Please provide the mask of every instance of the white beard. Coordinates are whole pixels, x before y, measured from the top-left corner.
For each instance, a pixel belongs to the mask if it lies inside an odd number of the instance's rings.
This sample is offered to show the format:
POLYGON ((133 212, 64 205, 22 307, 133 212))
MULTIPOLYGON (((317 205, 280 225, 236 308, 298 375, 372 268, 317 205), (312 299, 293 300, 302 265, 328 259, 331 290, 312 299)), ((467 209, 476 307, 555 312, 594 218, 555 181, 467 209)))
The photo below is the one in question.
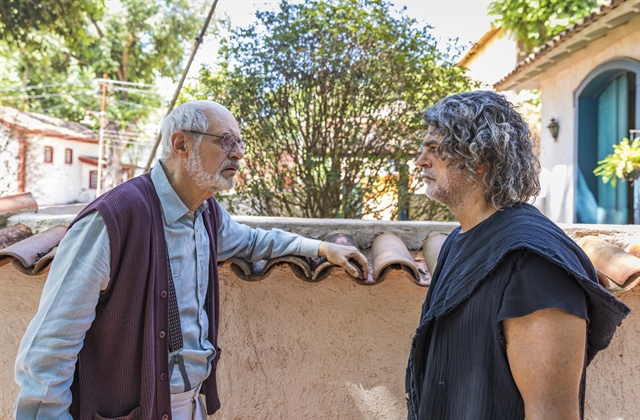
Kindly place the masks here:
MULTIPOLYGON (((194 181, 199 188, 214 193, 234 188, 235 184, 235 178, 226 179, 220 172, 213 174, 208 173, 204 168, 202 163, 202 159, 199 148, 197 146, 192 149, 193 153, 189 157, 185 166, 185 169, 188 174, 194 181)), ((230 166, 237 166, 236 162, 230 159, 226 159, 220 167, 223 168, 230 166)))

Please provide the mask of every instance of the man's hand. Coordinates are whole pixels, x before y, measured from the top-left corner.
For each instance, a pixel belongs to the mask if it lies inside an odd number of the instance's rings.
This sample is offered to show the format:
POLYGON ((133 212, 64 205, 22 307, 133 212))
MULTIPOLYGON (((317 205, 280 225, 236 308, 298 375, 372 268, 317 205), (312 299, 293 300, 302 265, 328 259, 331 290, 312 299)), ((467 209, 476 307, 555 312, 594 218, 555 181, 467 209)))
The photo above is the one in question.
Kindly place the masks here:
POLYGON ((579 419, 579 388, 585 360, 586 338, 586 321, 559 308, 547 308, 522 317, 503 320, 504 333, 507 344, 507 355, 514 380, 522 396, 525 407, 525 416, 526 420, 549 419, 579 419))
POLYGON ((358 270, 347 260, 352 259, 359 263, 362 266, 364 279, 367 279, 368 275, 368 262, 365 256, 356 248, 352 246, 348 246, 322 241, 319 247, 318 254, 321 257, 326 257, 328 261, 343 268, 354 277, 357 278, 359 275, 358 270))

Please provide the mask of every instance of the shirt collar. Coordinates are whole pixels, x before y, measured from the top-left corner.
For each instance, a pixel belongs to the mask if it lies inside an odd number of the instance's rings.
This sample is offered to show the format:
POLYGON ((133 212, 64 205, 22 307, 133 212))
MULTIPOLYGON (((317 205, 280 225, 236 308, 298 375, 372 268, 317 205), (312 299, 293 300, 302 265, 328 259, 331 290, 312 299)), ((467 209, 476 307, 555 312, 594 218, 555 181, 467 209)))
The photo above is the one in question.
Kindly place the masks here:
MULTIPOLYGON (((178 196, 169 181, 162 165, 162 161, 158 159, 158 163, 153 168, 151 172, 151 178, 160 201, 165 225, 170 225, 191 211, 187 207, 178 196)), ((203 212, 206 207, 208 207, 208 204, 205 200, 194 213, 196 217, 203 212)))

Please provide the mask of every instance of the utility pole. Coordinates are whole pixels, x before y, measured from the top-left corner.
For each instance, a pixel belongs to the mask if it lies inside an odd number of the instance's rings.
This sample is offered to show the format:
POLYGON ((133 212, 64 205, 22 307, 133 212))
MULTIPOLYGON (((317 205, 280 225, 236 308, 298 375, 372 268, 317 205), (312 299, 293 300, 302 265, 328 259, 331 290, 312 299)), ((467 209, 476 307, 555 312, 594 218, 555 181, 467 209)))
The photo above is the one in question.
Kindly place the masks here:
POLYGON ((104 140, 104 132, 105 124, 106 108, 107 74, 103 73, 102 91, 101 110, 99 116, 100 123, 99 138, 98 164, 96 197, 101 196, 102 184, 102 175, 104 140))
MULTIPOLYGON (((178 98, 179 94, 190 68, 197 51, 205 36, 208 26, 216 8, 218 0, 215 0, 212 5, 201 30, 200 34, 197 38, 192 50, 190 57, 184 69, 180 80, 177 86, 172 99, 166 112, 165 117, 172 111, 178 98)), ((161 132, 159 132, 151 152, 144 170, 145 173, 149 171, 152 162, 155 156, 156 152, 161 140, 161 132)))

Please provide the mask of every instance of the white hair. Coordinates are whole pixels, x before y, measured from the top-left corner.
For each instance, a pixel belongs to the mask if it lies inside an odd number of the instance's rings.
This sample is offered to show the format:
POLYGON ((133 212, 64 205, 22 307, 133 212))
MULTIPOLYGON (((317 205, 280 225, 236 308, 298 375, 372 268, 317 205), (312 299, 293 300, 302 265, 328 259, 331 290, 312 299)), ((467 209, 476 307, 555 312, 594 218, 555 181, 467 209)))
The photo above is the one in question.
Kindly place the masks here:
MULTIPOLYGON (((208 128, 208 120, 203 110, 203 103, 209 101, 193 101, 182 104, 171 111, 164 119, 161 126, 162 159, 166 159, 174 153, 171 142, 171 137, 174 132, 179 131, 193 131, 206 132, 208 128)), ((201 135, 193 135, 197 146, 202 137, 201 135)))

